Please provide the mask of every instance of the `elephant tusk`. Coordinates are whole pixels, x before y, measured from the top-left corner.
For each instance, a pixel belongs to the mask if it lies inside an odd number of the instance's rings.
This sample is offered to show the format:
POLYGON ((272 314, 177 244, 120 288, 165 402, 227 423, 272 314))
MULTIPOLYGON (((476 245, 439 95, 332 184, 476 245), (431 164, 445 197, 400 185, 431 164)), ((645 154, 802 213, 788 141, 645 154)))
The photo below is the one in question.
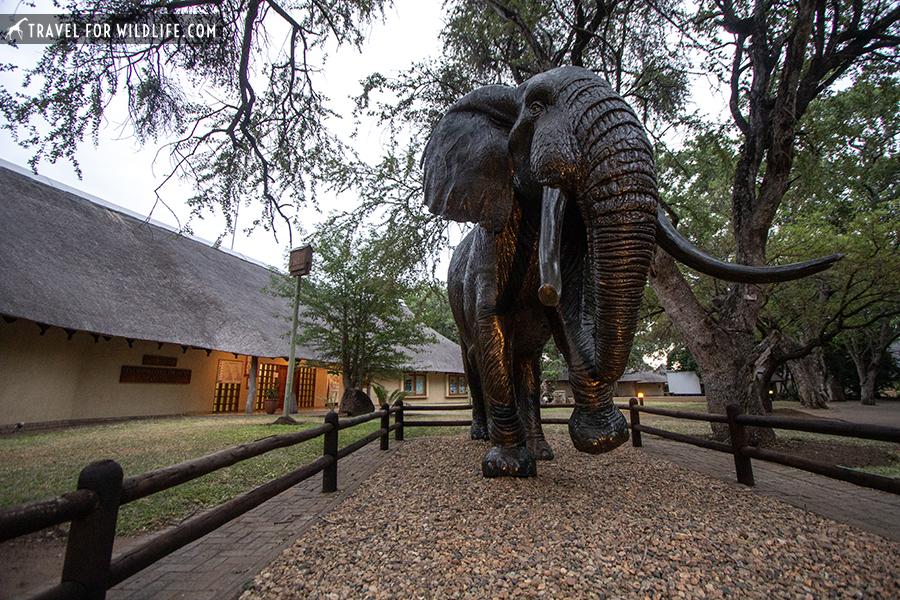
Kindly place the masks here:
POLYGON ((565 210, 566 198, 557 188, 544 187, 542 202, 542 211, 540 237, 538 254, 541 284, 538 293, 541 303, 546 306, 553 307, 558 305, 562 287, 562 281, 560 269, 560 241, 562 226, 562 221, 565 210))
POLYGON ((657 205, 658 224, 656 238, 658 245, 673 257, 688 266, 703 273, 719 279, 740 283, 756 284, 782 282, 801 278, 825 270, 844 257, 842 254, 835 254, 825 257, 788 265, 769 267, 756 267, 733 264, 710 257, 695 247, 678 232, 669 220, 662 206, 657 205))

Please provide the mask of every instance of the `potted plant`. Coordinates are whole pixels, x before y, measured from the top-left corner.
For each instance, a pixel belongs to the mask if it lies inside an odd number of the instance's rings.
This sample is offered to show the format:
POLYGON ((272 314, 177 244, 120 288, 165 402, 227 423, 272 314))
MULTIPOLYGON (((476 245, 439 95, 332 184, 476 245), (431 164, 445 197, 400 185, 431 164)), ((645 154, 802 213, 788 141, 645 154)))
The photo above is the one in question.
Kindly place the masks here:
POLYGON ((264 407, 266 414, 274 414, 277 409, 278 401, 276 397, 276 390, 273 388, 269 388, 265 393, 264 407))

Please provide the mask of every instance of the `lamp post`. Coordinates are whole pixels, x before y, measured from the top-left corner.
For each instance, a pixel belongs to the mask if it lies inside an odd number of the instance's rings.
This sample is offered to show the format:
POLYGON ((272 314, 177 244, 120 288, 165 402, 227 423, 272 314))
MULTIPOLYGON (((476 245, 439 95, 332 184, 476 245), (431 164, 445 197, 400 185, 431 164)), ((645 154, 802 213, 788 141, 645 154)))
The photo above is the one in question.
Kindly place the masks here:
POLYGON ((290 253, 289 266, 289 274, 296 278, 296 282, 293 301, 293 309, 287 381, 285 387, 285 392, 283 412, 283 417, 289 417, 295 369, 295 357, 300 285, 302 276, 308 274, 311 267, 312 249, 310 245, 294 248, 290 253))

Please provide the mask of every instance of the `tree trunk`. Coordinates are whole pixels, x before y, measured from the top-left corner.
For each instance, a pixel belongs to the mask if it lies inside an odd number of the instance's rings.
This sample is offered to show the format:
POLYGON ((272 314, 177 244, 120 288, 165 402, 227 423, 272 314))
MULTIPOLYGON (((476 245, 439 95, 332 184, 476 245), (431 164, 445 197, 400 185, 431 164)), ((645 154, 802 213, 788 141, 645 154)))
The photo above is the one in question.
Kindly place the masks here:
MULTIPOLYGON (((737 404, 745 414, 765 415, 755 377, 756 359, 760 354, 753 327, 736 327, 734 317, 726 327, 709 317, 700 305, 671 256, 657 248, 651 268, 650 281, 663 307, 676 328, 689 347, 701 371, 705 385, 708 412, 716 414, 725 414, 725 407, 731 403, 737 404)), ((750 428, 750 440, 752 445, 765 445, 774 441, 776 434, 769 428, 750 428)), ((728 440, 728 426, 723 424, 712 424, 713 437, 719 440, 728 440)), ((757 298, 746 292, 740 302, 751 303, 757 298)), ((755 323, 755 312, 752 316, 755 323)))
POLYGON ((871 368, 860 374, 860 398, 861 404, 873 406, 876 405, 876 382, 877 368, 871 368))
POLYGON ((774 411, 773 402, 773 396, 769 394, 769 389, 771 385, 771 380, 776 370, 778 365, 772 361, 768 361, 763 370, 758 377, 758 389, 760 396, 760 400, 766 413, 770 414, 774 411))
POLYGON ((245 410, 245 414, 253 414, 257 387, 258 365, 258 357, 252 355, 251 360, 247 396, 245 410))
POLYGON ((821 409, 828 408, 827 403, 837 400, 834 393, 835 389, 833 378, 824 360, 824 354, 821 348, 818 348, 808 355, 800 359, 789 361, 788 364, 796 386, 799 399, 801 406, 808 408, 821 409))

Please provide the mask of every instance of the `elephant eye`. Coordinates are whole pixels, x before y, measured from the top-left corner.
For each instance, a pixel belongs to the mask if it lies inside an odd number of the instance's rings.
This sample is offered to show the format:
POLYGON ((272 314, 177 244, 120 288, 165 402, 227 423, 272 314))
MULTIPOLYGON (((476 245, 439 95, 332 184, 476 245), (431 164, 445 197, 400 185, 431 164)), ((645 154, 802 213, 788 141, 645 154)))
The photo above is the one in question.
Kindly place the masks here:
POLYGON ((545 104, 540 101, 533 101, 530 106, 530 110, 533 115, 538 115, 542 113, 546 108, 545 104))

